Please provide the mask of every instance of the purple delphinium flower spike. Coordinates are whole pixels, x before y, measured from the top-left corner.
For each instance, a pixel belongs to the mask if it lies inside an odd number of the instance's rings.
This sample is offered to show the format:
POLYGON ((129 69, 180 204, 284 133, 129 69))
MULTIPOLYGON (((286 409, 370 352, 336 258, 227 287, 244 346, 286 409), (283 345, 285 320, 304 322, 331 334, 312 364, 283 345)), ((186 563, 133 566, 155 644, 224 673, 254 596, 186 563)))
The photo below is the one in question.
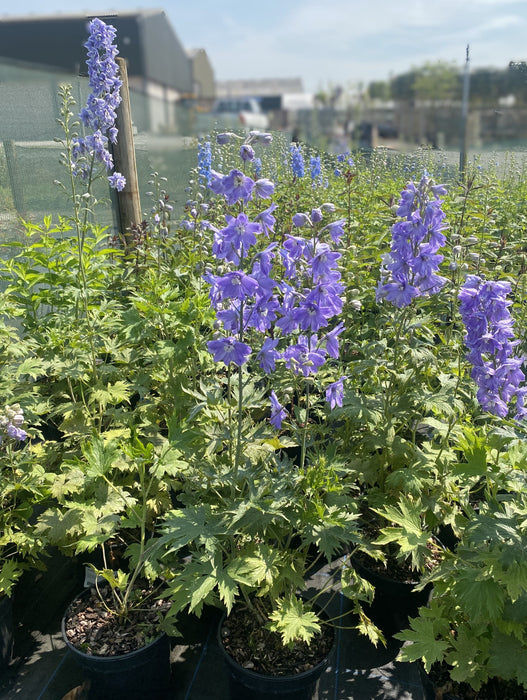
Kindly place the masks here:
POLYGON ((301 145, 292 144, 290 148, 291 160, 291 166, 293 174, 296 178, 302 178, 305 173, 305 167, 302 149, 301 145))
POLYGON ((200 183, 209 186, 211 179, 211 174, 212 154, 210 141, 200 141, 198 144, 198 178, 200 183))
POLYGON ((509 412, 509 403, 516 396, 516 419, 523 419, 527 414, 524 403, 525 388, 519 388, 525 377, 521 369, 523 358, 514 356, 514 349, 519 343, 513 331, 513 319, 508 308, 512 302, 506 298, 511 290, 510 283, 487 281, 476 275, 469 275, 459 293, 459 308, 466 331, 464 342, 469 351, 467 357, 472 365, 471 376, 478 386, 477 398, 482 408, 495 415, 506 417, 509 412))
MULTIPOLYGON (((91 91, 85 108, 81 110, 79 116, 85 128, 94 132, 85 136, 72 138, 73 173, 84 179, 89 178, 91 167, 89 161, 93 159, 103 164, 107 171, 113 167, 113 160, 108 148, 108 141, 116 143, 117 131, 115 127, 116 111, 121 101, 120 90, 122 83, 118 75, 119 71, 115 58, 118 52, 117 46, 113 43, 117 33, 113 26, 105 24, 102 20, 95 18, 89 24, 89 37, 86 43, 89 84, 91 91)), ((125 178, 119 173, 114 173, 109 179, 110 185, 120 191, 125 187, 125 178)))
POLYGON ((446 279, 436 274, 444 256, 436 252, 447 242, 443 232, 445 215, 441 208, 442 201, 438 196, 446 191, 443 186, 434 185, 430 178, 424 175, 417 188, 413 182, 409 183, 401 193, 397 215, 405 218, 392 225, 392 243, 389 258, 385 261, 381 270, 381 280, 376 291, 377 301, 385 299, 400 308, 409 305, 414 297, 435 294, 445 285, 446 279))

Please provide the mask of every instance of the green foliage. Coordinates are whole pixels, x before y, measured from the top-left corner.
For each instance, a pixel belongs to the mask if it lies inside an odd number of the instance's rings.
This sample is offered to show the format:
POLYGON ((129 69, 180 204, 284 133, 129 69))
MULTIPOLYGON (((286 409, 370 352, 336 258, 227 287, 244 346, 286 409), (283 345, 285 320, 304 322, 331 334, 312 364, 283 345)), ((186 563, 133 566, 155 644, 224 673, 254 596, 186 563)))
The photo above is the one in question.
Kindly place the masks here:
POLYGON ((526 500, 524 491, 518 500, 497 504, 482 504, 479 512, 472 512, 455 552, 449 553, 428 578, 434 583, 434 593, 429 608, 421 608, 418 617, 411 620, 410 629, 396 635, 399 640, 410 642, 401 649, 400 658, 409 661, 422 658, 428 671, 433 661, 444 661, 449 665, 451 678, 455 681, 469 683, 476 691, 489 677, 498 676, 507 680, 513 679, 527 687, 524 662, 527 646, 525 619, 527 607, 527 571, 523 555, 527 541, 525 526, 526 500))

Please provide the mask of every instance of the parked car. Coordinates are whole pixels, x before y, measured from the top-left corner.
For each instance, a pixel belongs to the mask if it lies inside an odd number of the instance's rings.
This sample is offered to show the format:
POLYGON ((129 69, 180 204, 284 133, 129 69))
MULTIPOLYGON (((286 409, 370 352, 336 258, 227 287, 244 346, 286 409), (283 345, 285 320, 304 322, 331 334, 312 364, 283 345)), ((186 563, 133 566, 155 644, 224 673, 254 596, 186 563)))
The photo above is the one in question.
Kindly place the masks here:
POLYGON ((197 129, 200 134, 207 133, 214 129, 230 129, 265 130, 269 128, 269 120, 266 114, 262 111, 258 100, 251 98, 223 98, 217 100, 211 112, 197 114, 197 129))

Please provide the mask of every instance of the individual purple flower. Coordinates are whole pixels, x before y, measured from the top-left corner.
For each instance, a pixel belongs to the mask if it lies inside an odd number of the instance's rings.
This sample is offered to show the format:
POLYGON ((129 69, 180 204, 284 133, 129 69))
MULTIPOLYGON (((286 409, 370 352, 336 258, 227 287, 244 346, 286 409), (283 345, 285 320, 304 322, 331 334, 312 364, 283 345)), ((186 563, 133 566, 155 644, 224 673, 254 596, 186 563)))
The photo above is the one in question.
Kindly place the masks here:
POLYGON ((257 180, 254 184, 254 190, 253 195, 261 199, 269 199, 273 195, 275 187, 274 183, 270 180, 266 178, 262 178, 257 180))
POLYGON ((301 228, 307 225, 311 225, 311 221, 308 215, 304 213, 296 213, 292 218, 293 225, 298 228, 301 228))
POLYGON ((283 353, 283 357, 286 362, 286 367, 292 370, 296 374, 302 374, 305 378, 311 374, 315 374, 325 361, 325 353, 322 349, 317 347, 316 337, 312 336, 308 337, 300 335, 297 343, 289 346, 283 353))
POLYGON ((228 308, 224 308, 217 311, 216 315, 217 319, 221 322, 225 330, 232 333, 240 333, 240 311, 237 305, 233 305, 228 308))
POLYGON ((331 331, 327 333, 324 337, 326 351, 329 356, 335 359, 339 358, 339 342, 338 337, 344 329, 344 323, 341 322, 331 331))
POLYGON ((257 299, 252 307, 245 307, 245 322, 248 327, 253 327, 263 333, 271 329, 273 323, 276 319, 280 304, 274 296, 269 297, 263 296, 257 299))
POLYGON ((341 219, 330 223, 323 228, 320 232, 328 231, 333 242, 337 244, 339 243, 341 238, 344 234, 344 228, 345 220, 341 219))
POLYGON ((280 352, 276 350, 279 340, 267 337, 264 342, 261 349, 256 356, 259 362, 260 368, 267 374, 271 373, 275 368, 275 363, 281 357, 280 352))
POLYGON ((275 393, 273 389, 270 394, 271 408, 271 413, 270 422, 275 428, 279 430, 281 428, 282 422, 287 416, 287 412, 284 408, 279 402, 275 393))
POLYGON ((273 142, 273 138, 271 133, 263 132, 253 130, 248 133, 250 137, 253 141, 257 141, 265 145, 269 145, 273 142))
POLYGON ((120 173, 114 172, 108 179, 110 186, 118 191, 122 191, 126 185, 126 180, 124 176, 120 173))
POLYGON ((234 204, 240 200, 247 203, 251 198, 255 183, 252 179, 246 176, 239 170, 233 169, 229 174, 223 177, 222 184, 222 192, 225 196, 229 205, 234 204))
POLYGON ((323 213, 321 208, 314 208, 311 212, 311 220, 313 224, 320 222, 323 218, 323 213))
POLYGON ((240 149, 240 155, 241 159, 245 162, 254 160, 255 154, 254 149, 248 144, 243 144, 240 149))
POLYGON ((226 366, 230 363, 240 366, 246 363, 252 351, 249 345, 238 340, 231 336, 207 342, 207 347, 209 351, 213 356, 215 362, 223 362, 226 366))
POLYGON ((6 429, 7 435, 12 439, 19 441, 24 441, 27 437, 27 432, 13 424, 9 424, 6 429))
POLYGON ((259 223, 251 222, 246 214, 242 212, 235 218, 229 217, 227 227, 219 231, 218 238, 220 242, 218 249, 218 254, 215 250, 214 253, 218 258, 225 258, 235 263, 247 256, 249 249, 257 243, 257 235, 262 232, 262 228, 259 223), (229 256, 229 251, 233 252, 235 256, 229 256))
POLYGON ((274 224, 276 223, 276 219, 272 213, 277 207, 276 203, 272 203, 268 208, 261 212, 255 217, 255 221, 261 223, 264 232, 268 237, 269 234, 274 232, 274 224))
POLYGON ((232 132, 224 132, 217 134, 216 139, 217 144, 220 145, 225 145, 230 143, 233 139, 238 138, 239 138, 237 135, 232 132))
POLYGON ((383 285, 382 290, 382 297, 398 308, 405 307, 409 305, 414 297, 419 296, 419 289, 409 284, 407 280, 403 279, 399 280, 396 279, 383 285))
POLYGON ((300 306, 294 310, 293 317, 299 328, 304 331, 309 331, 316 333, 319 329, 328 325, 328 320, 333 314, 333 309, 322 306, 313 302, 304 301, 300 306))
POLYGON ((244 300, 255 295, 259 287, 258 282, 253 278, 240 270, 236 270, 225 274, 225 275, 214 278, 213 290, 218 292, 220 300, 233 299, 244 300))
POLYGON ((217 172, 211 168, 210 173, 210 179, 208 185, 210 189, 214 192, 214 194, 220 195, 224 194, 224 186, 223 184, 225 176, 217 172))
POLYGON ((348 378, 345 375, 340 377, 340 379, 330 384, 326 388, 326 400, 330 405, 331 411, 337 406, 342 407, 343 403, 344 389, 344 381, 348 378))
POLYGON ((317 246, 317 253, 311 261, 311 269, 313 277, 313 281, 316 282, 325 275, 326 275, 336 268, 337 261, 342 257, 340 253, 331 250, 327 244, 322 243, 317 246))

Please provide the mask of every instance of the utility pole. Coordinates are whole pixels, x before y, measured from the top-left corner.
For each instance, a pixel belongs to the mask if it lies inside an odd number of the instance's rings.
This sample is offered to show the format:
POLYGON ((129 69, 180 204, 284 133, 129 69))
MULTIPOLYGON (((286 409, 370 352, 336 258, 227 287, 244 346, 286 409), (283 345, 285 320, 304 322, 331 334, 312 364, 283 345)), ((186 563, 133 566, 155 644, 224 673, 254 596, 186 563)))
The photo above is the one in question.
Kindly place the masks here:
POLYGON ((469 93, 470 70, 469 46, 467 43, 466 52, 466 57, 463 81, 461 116, 461 137, 460 154, 459 167, 461 180, 464 181, 467 159, 467 127, 468 115, 469 93))

